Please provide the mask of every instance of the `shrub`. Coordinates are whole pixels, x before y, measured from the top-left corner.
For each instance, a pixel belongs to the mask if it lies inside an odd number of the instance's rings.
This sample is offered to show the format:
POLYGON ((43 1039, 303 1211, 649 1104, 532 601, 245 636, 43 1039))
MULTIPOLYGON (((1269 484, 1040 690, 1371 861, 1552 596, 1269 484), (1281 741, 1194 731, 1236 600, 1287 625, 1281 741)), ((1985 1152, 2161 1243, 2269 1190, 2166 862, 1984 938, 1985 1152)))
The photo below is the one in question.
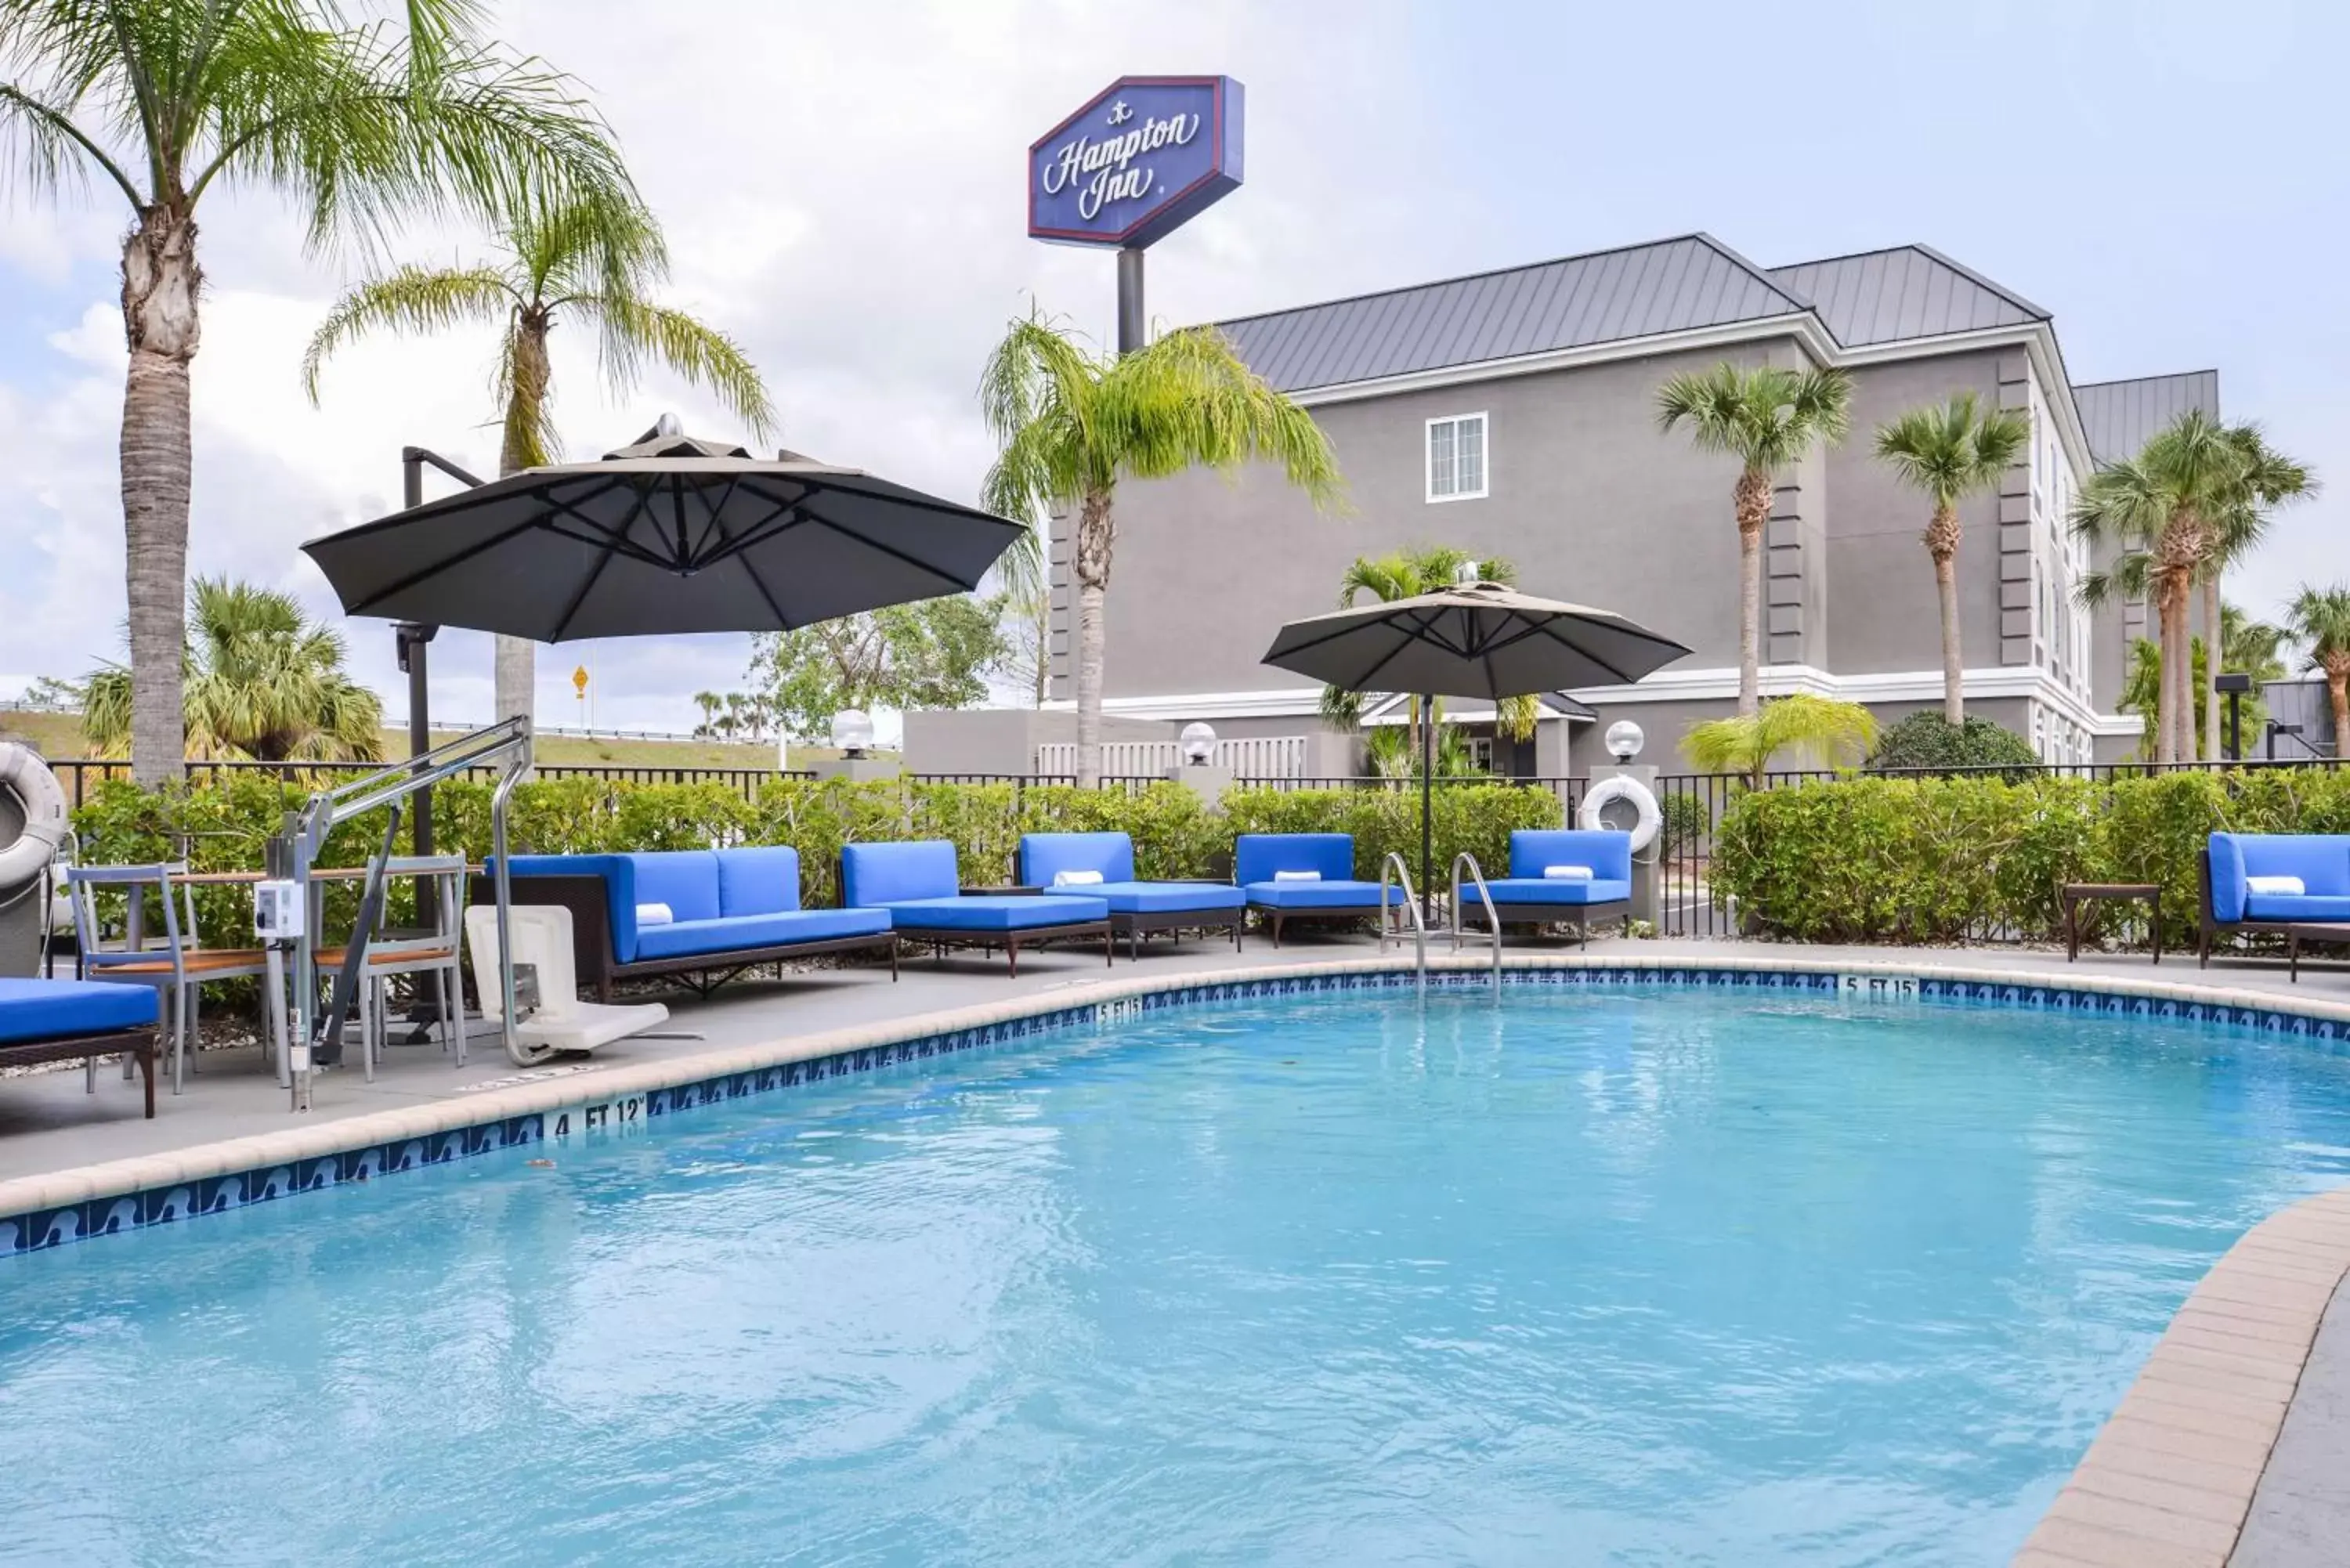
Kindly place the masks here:
POLYGON ((1929 710, 1912 713, 1884 731, 1864 766, 1872 773, 1900 769, 1934 769, 2038 764, 2038 759, 2027 739, 1983 717, 1969 714, 1962 726, 1951 726, 1940 712, 1929 710))
POLYGON ((1731 901, 1765 934, 1822 941, 1949 942, 2003 936, 2052 940, 2060 929, 2055 888, 2065 880, 2160 883, 2166 943, 2184 945, 2193 933, 2199 897, 2198 857, 2212 831, 2350 831, 2350 775, 2330 770, 2257 770, 2239 773, 2183 772, 2102 782, 2041 775, 2012 782, 2004 776, 1869 778, 1812 783, 1739 795, 1717 828, 1709 881, 1718 908, 1731 901))

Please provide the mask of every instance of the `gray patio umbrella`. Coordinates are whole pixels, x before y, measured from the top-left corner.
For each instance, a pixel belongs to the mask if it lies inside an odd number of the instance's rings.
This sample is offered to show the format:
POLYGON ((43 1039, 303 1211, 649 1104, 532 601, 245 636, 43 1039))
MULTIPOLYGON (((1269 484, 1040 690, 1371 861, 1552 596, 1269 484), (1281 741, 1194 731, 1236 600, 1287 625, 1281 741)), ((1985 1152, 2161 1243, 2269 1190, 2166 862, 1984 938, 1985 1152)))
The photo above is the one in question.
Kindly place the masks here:
MULTIPOLYGON (((1401 691, 1426 697, 1502 699, 1577 688, 1633 683, 1691 650, 1613 612, 1525 595, 1491 582, 1466 582, 1449 590, 1305 618, 1282 627, 1263 661, 1348 691, 1401 691)), ((1421 891, 1427 897, 1431 875, 1433 724, 1422 723, 1421 891)))
POLYGON ((1021 524, 863 472, 786 453, 775 461, 756 460, 743 448, 657 431, 597 462, 537 467, 304 544, 349 613, 501 633, 544 642, 634 635, 791 629, 839 616, 975 588, 987 569, 1023 533, 1021 524))

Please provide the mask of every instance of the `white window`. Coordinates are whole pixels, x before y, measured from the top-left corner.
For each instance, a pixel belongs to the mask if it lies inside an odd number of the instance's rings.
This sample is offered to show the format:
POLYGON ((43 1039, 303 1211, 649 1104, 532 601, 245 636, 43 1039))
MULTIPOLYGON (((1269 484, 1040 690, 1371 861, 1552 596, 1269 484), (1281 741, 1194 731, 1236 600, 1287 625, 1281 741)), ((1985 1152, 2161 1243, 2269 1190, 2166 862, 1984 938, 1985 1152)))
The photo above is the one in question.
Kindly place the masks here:
POLYGON ((1480 498, 1487 494, 1488 452, 1486 415, 1482 412, 1427 421, 1427 499, 1431 502, 1480 498))

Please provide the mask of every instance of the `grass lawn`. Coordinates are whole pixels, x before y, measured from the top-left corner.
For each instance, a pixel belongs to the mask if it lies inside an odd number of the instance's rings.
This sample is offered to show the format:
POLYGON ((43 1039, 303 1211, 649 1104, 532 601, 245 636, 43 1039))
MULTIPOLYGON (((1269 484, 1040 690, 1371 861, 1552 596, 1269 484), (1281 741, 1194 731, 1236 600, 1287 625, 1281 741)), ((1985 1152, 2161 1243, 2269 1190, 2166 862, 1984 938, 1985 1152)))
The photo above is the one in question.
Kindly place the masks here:
MULTIPOLYGON (((623 767, 774 768, 776 751, 772 743, 735 743, 542 736, 536 742, 536 760, 547 765, 600 765, 623 767)), ((87 753, 78 716, 69 713, 0 711, 0 738, 26 741, 49 758, 60 761, 83 757, 87 753)), ((383 754, 389 760, 408 754, 406 731, 386 730, 383 754)), ((433 734, 435 744, 458 738, 454 731, 433 734)), ((795 763, 800 762, 800 748, 795 748, 795 763)))

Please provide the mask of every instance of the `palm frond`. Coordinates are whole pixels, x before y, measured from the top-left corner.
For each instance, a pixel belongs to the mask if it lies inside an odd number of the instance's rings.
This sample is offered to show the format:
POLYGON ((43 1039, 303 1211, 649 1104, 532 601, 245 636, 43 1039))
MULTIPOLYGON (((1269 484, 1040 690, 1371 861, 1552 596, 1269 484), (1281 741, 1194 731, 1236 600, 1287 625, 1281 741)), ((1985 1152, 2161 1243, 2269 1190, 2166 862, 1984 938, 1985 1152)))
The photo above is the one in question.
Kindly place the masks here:
POLYGON ((606 379, 617 390, 633 384, 645 362, 656 362, 712 396, 755 437, 765 438, 775 430, 775 410, 759 373, 737 343, 724 333, 680 310, 654 305, 631 296, 581 296, 574 306, 590 314, 601 325, 606 379))
POLYGON ((433 269, 408 265, 356 286, 339 299, 312 336, 304 354, 301 370, 303 389, 314 406, 318 403, 320 374, 327 358, 351 339, 371 330, 427 334, 463 325, 494 324, 506 317, 522 302, 508 279, 497 268, 433 269))
POLYGON ((1746 367, 1726 360, 1706 370, 1687 372, 1667 379, 1656 391, 1656 410, 1660 431, 1686 428, 1700 451, 1735 456, 1746 469, 1770 471, 1797 461, 1817 445, 1835 445, 1849 432, 1850 377, 1836 369, 1798 369, 1767 365, 1746 367))

